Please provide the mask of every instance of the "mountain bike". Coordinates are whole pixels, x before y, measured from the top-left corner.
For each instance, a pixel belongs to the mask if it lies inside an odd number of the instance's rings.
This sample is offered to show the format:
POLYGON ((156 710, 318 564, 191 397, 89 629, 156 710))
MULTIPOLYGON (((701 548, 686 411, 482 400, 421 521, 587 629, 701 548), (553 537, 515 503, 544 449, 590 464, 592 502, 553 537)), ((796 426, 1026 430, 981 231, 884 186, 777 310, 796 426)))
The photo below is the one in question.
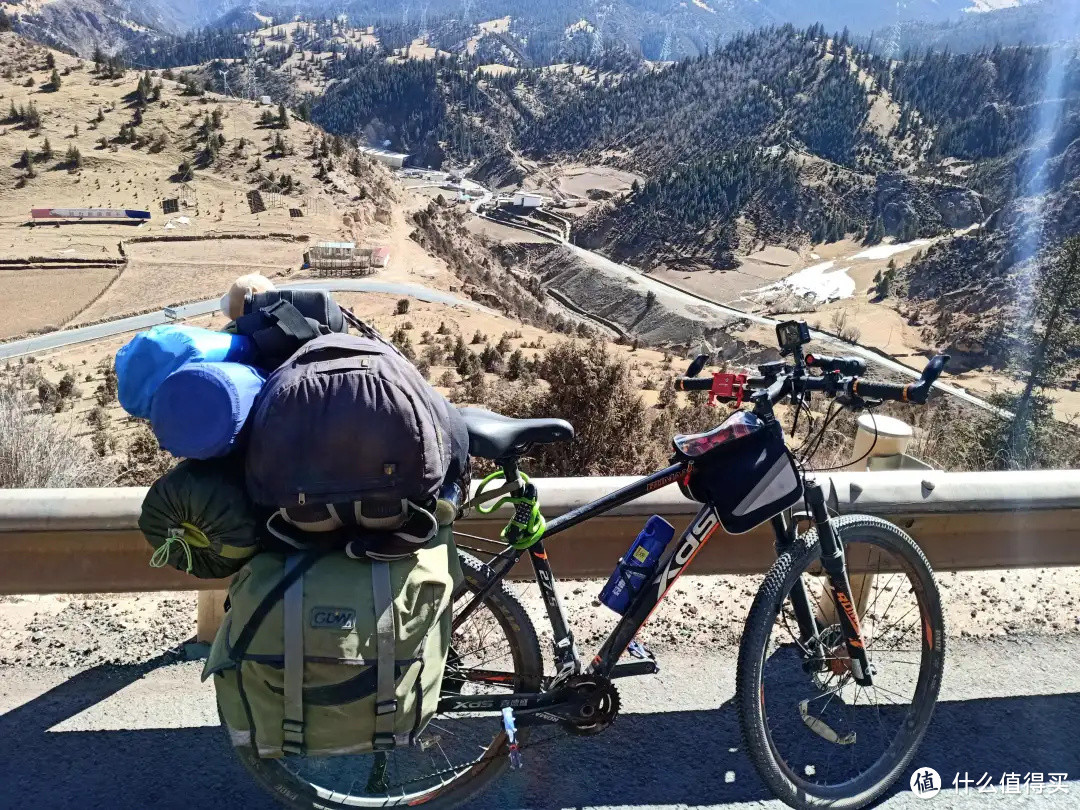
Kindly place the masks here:
POLYGON ((515 513, 497 542, 464 534, 457 537, 464 578, 455 595, 452 643, 438 711, 416 745, 357 757, 260 759, 239 748, 244 765, 279 799, 294 808, 345 808, 419 805, 440 810, 462 806, 510 768, 527 767, 531 749, 570 735, 595 735, 613 726, 621 706, 614 680, 659 672, 656 658, 635 636, 720 524, 739 532, 770 520, 778 555, 750 607, 738 653, 735 700, 747 754, 769 790, 794 808, 861 808, 882 796, 910 764, 930 722, 942 676, 945 639, 939 594, 929 562, 911 537, 890 522, 866 515, 831 516, 821 482, 786 449, 774 405, 787 400, 799 414, 814 391, 832 400, 823 425, 804 447, 819 441, 835 412, 873 408, 886 400, 924 404, 948 357, 932 358, 918 382, 904 385, 865 380, 862 360, 804 354, 809 335, 805 323, 791 321, 776 327, 783 359, 761 365, 756 376, 720 374, 700 378, 705 358, 697 358, 675 387, 708 392, 711 399, 746 405, 709 433, 674 437, 671 466, 545 523, 540 514, 536 488, 518 466, 532 446, 572 439, 573 427, 559 419, 513 419, 479 409, 463 409, 470 432, 470 454, 495 462, 498 471, 469 503, 481 509, 510 502, 515 513), (674 541, 595 655, 583 659, 564 612, 546 550, 548 539, 661 487, 676 483, 703 505, 674 541), (512 568, 528 555, 552 629, 552 667, 546 667, 534 625, 506 579, 512 568), (739 489, 736 504, 726 494, 739 489))

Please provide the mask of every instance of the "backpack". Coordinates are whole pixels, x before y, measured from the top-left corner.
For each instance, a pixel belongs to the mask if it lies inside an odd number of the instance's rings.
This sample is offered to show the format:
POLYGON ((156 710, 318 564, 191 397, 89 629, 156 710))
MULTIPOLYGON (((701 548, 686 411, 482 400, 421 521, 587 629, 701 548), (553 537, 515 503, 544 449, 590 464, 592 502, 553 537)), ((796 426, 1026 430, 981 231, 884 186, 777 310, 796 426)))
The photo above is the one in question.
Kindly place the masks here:
POLYGON ((225 578, 233 575, 260 550, 260 533, 262 522, 245 490, 243 464, 232 458, 205 461, 191 460, 183 461, 158 479, 149 489, 143 501, 138 524, 148 542, 155 550, 150 562, 152 567, 171 566, 200 578, 225 578))
POLYGON ((294 545, 304 545, 304 536, 290 533, 290 526, 306 532, 337 533, 354 553, 390 557, 409 553, 432 538, 439 527, 433 513, 436 496, 448 474, 466 467, 460 458, 467 452, 467 434, 462 417, 393 346, 376 337, 330 334, 311 339, 268 378, 251 417, 246 472, 248 490, 255 503, 280 510, 267 525, 272 534, 294 545))
POLYGON ((257 346, 260 365, 268 369, 276 368, 293 354, 306 342, 322 334, 347 332, 348 327, 342 310, 329 293, 321 290, 295 290, 275 290, 247 295, 244 304, 244 314, 235 321, 235 333, 250 337, 257 346))
POLYGON ((415 743, 437 709, 451 638, 451 599, 461 574, 450 528, 444 528, 435 544, 395 563, 351 559, 343 553, 259 554, 235 578, 229 590, 228 609, 203 671, 203 679, 213 676, 219 710, 235 746, 250 747, 260 757, 279 757, 290 754, 324 755, 361 754, 415 743))

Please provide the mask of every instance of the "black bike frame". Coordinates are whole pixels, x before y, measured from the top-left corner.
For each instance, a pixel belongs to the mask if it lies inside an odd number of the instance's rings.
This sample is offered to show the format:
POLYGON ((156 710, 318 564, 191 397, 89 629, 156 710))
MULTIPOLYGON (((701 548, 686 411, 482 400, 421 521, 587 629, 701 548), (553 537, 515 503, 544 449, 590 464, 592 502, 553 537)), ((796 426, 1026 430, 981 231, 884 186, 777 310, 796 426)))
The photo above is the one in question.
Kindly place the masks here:
MULTIPOLYGON (((552 628, 557 672, 549 690, 541 693, 517 693, 502 695, 476 695, 441 698, 438 709, 439 713, 500 711, 508 707, 524 712, 539 711, 557 704, 568 697, 557 687, 567 676, 584 672, 606 678, 618 677, 619 658, 678 578, 721 524, 713 507, 705 504, 661 560, 654 579, 636 594, 628 609, 587 667, 583 669, 557 591, 543 541, 565 530, 679 480, 689 472, 690 462, 682 461, 639 480, 623 488, 554 519, 549 523, 542 539, 526 550, 507 547, 489 562, 490 575, 485 585, 455 618, 455 627, 465 621, 525 554, 529 555, 552 628)), ((793 595, 801 631, 806 641, 817 637, 816 623, 803 589, 793 595)), ((794 540, 794 531, 780 514, 772 520, 778 553, 794 540)), ((476 681, 500 682, 499 673, 472 672, 476 681)), ((633 672, 639 674, 656 670, 654 666, 633 672)))

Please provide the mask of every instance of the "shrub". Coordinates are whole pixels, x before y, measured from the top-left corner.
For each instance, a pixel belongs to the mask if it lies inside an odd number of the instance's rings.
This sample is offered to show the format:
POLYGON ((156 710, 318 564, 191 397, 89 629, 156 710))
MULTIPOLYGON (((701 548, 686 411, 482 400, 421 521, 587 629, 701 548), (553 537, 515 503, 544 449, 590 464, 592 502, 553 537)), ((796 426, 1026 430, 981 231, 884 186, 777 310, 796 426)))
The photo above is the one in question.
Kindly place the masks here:
POLYGON ((30 413, 12 390, 0 390, 0 488, 86 487, 107 485, 112 477, 112 469, 74 437, 70 428, 65 428, 51 417, 30 413))
POLYGON ((397 300, 395 311, 396 315, 404 315, 408 313, 410 306, 410 300, 406 298, 397 300))

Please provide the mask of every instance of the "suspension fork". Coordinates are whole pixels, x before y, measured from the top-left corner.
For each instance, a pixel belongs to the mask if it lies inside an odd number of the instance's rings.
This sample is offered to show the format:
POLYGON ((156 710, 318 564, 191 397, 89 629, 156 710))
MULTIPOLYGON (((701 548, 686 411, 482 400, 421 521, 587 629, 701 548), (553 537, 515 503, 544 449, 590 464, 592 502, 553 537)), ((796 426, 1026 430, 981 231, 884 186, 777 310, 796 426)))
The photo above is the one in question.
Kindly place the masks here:
POLYGON ((843 632, 854 679, 861 686, 872 686, 873 669, 867 656, 848 576, 843 543, 829 516, 822 487, 815 481, 807 481, 805 485, 806 501, 816 528, 821 550, 821 563, 827 574, 836 604, 839 623, 843 632))

